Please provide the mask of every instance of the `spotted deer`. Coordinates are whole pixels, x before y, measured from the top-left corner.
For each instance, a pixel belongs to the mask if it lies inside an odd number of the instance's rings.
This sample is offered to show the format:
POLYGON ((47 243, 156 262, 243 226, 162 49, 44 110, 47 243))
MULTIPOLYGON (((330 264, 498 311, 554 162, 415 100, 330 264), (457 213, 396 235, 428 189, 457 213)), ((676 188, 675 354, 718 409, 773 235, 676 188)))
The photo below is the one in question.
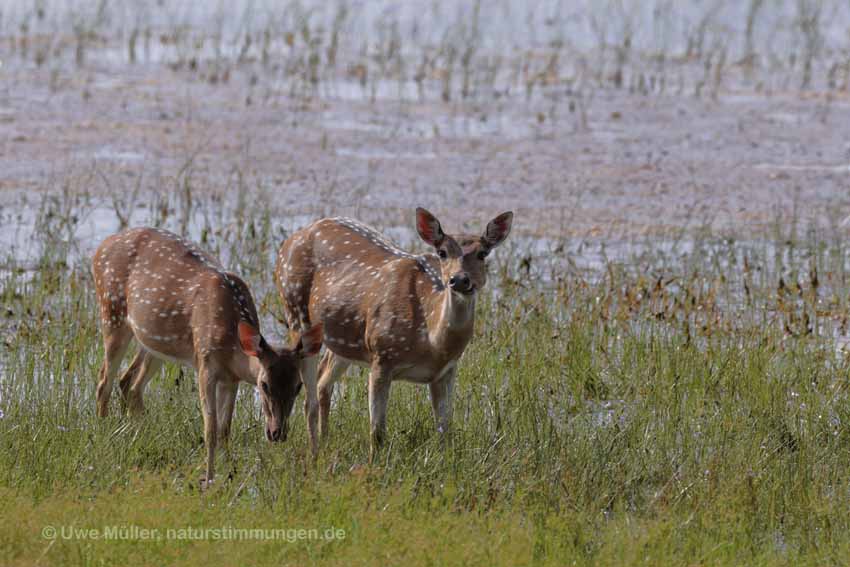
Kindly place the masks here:
POLYGON ((107 416, 113 380, 130 343, 134 338, 140 347, 138 353, 119 381, 122 399, 131 413, 143 412, 143 393, 147 383, 165 360, 193 367, 197 370, 207 452, 206 481, 212 481, 214 474, 214 458, 217 439, 226 440, 229 435, 239 381, 258 386, 268 441, 278 441, 286 438, 287 420, 302 383, 298 369, 300 360, 318 353, 321 346, 321 324, 306 328, 298 337, 294 347, 273 347, 260 335, 258 315, 248 286, 237 276, 224 270, 217 260, 193 244, 165 230, 150 228, 134 228, 109 237, 98 247, 93 259, 93 272, 102 325, 105 355, 97 388, 97 411, 100 416, 107 416))
POLYGON ((318 451, 318 436, 326 437, 333 385, 352 363, 369 368, 368 391, 371 437, 370 462, 374 459, 385 435, 386 412, 391 382, 400 379, 428 385, 438 431, 448 431, 452 413, 452 395, 458 360, 472 337, 476 295, 486 284, 486 257, 508 237, 514 215, 508 211, 491 220, 482 235, 447 235, 434 215, 420 207, 416 211, 416 227, 419 235, 437 254, 414 255, 397 248, 375 230, 349 218, 324 218, 291 235, 281 246, 276 263, 275 278, 289 328, 299 332, 315 322, 323 325, 326 352, 317 368, 314 360, 302 362, 302 376, 306 393, 305 410, 313 455, 318 451))

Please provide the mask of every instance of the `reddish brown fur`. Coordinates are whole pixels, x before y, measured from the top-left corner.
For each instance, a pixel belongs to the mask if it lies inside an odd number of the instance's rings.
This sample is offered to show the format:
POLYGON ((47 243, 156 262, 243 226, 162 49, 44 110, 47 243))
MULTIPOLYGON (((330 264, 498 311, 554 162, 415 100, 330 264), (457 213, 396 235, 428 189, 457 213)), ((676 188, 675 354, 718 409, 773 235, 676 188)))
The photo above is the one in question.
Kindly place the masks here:
POLYGON ((321 330, 319 326, 304 333, 293 348, 274 348, 268 345, 259 333, 259 321, 253 299, 247 285, 235 274, 225 272, 216 259, 178 236, 160 229, 136 228, 109 237, 98 247, 93 260, 93 271, 100 310, 105 349, 105 358, 97 391, 98 414, 107 415, 113 378, 131 340, 135 339, 140 345, 139 353, 120 380, 122 398, 134 414, 142 411, 144 386, 164 359, 194 366, 198 370, 200 395, 205 421, 205 437, 208 448, 207 480, 214 478, 212 461, 217 437, 226 438, 229 433, 238 382, 243 381, 260 387, 263 410, 267 420, 267 436, 271 441, 286 436, 286 421, 300 386, 298 363, 300 358, 317 352, 321 343, 321 330))
POLYGON ((327 417, 333 383, 351 362, 370 367, 370 412, 372 417, 374 446, 383 434, 385 399, 391 381, 400 379, 429 384, 439 428, 446 429, 450 418, 450 401, 456 363, 473 334, 475 292, 486 285, 486 254, 505 239, 510 229, 512 215, 507 213, 492 221, 484 235, 445 235, 438 221, 428 211, 418 210, 417 229, 424 240, 435 247, 445 259, 434 254, 415 256, 396 248, 373 229, 350 219, 322 219, 292 235, 279 250, 275 277, 290 329, 300 330, 315 322, 323 323, 328 352, 322 362, 319 384, 310 384, 310 369, 303 371, 307 399, 305 403, 312 446, 316 449, 315 421, 320 420, 323 435, 327 430, 327 417), (449 289, 450 280, 456 288, 449 289))

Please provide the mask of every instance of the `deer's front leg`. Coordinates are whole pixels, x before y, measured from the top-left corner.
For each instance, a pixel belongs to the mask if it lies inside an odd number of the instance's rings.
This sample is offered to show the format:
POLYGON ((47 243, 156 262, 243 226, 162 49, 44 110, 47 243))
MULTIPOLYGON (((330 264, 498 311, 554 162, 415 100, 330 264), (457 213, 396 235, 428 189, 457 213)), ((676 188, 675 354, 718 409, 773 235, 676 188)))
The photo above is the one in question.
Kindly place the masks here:
POLYGON ((231 381, 229 382, 222 382, 217 385, 216 397, 217 405, 218 430, 217 437, 218 441, 226 442, 229 438, 238 389, 238 383, 231 381))
POLYGON ((370 464, 374 463, 378 451, 383 444, 386 433, 386 416, 391 382, 389 369, 379 364, 374 364, 370 373, 368 387, 371 441, 370 452, 370 464))
POLYGON ((448 433, 451 424, 453 404, 453 393, 456 374, 456 367, 452 366, 441 376, 429 384, 431 399, 437 431, 443 434, 448 433))
POLYGON ((214 462, 216 443, 217 416, 216 397, 216 376, 207 361, 202 361, 199 367, 199 392, 204 421, 204 438, 207 451, 206 484, 211 483, 214 477, 214 462))
POLYGON ((314 459, 318 456, 318 428, 319 406, 317 388, 317 375, 318 357, 310 357, 301 361, 301 375, 305 393, 304 411, 308 428, 310 448, 314 459))

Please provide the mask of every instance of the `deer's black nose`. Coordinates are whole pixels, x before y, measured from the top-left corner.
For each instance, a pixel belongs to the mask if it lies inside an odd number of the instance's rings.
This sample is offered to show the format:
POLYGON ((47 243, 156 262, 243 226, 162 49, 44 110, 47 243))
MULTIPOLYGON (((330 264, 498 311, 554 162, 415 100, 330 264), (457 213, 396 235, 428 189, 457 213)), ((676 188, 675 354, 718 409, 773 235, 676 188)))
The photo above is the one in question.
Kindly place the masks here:
POLYGON ((460 272, 450 277, 449 281, 449 285, 452 290, 459 292, 468 292, 470 289, 470 279, 467 273, 460 272))

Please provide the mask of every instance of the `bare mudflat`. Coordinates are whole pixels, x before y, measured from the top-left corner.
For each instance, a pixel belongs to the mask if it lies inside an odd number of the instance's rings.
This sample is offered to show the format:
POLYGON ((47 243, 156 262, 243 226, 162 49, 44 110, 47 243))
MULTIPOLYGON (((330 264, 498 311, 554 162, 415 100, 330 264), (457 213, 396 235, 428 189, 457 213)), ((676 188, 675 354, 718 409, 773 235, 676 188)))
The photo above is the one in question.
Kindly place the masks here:
POLYGON ((12 208, 21 192, 29 196, 63 189, 103 196, 139 191, 140 200, 182 188, 175 180, 183 176, 201 198, 231 192, 238 183, 263 192, 250 206, 269 207, 278 219, 343 212, 386 225, 407 222, 413 204, 436 208, 453 223, 513 208, 523 220, 517 228, 526 235, 624 237, 639 235, 671 236, 684 229, 736 235, 762 235, 793 216, 823 225, 850 215, 850 198, 845 191, 850 169, 850 99, 847 95, 724 93, 715 99, 602 90, 580 111, 568 95, 556 102, 518 97, 505 101, 437 102, 345 96, 323 96, 313 100, 294 100, 273 86, 251 86, 251 70, 234 69, 226 83, 212 85, 197 74, 150 64, 119 68, 87 68, 69 71, 52 91, 47 69, 3 69, 5 90, 0 99, 0 139, 4 140, 0 166, 0 200, 12 208))
POLYGON ((850 200, 844 191, 850 170, 848 72, 827 16, 819 11, 821 48, 807 65, 800 46, 808 36, 793 5, 772 12, 757 6, 749 53, 745 35, 722 35, 748 13, 732 6, 702 14, 698 6, 680 6, 681 14, 615 14, 606 44, 575 21, 595 21, 605 10, 570 8, 553 20, 551 3, 500 4, 504 10, 455 11, 438 3, 417 28, 412 4, 393 10, 379 2, 358 7, 286 8, 278 20, 262 18, 271 7, 251 3, 209 13, 172 6, 127 8, 100 19, 93 7, 82 36, 65 19, 67 7, 60 3, 44 13, 19 10, 32 36, 10 29, 5 41, 0 92, 0 201, 13 210, 19 196, 67 191, 102 196, 135 194, 143 205, 159 194, 189 189, 200 196, 227 195, 239 187, 262 191, 250 204, 272 210, 276 219, 309 218, 343 211, 383 225, 408 225, 411 206, 418 204, 440 211, 451 223, 514 208, 523 235, 620 238, 642 235, 669 236, 695 230, 727 235, 763 235, 792 217, 826 227, 850 214, 850 200), (637 26, 643 17, 670 28, 670 46, 637 26), (527 18, 521 32, 507 30, 499 15, 527 18), (778 28, 788 45, 770 43, 778 28), (681 15, 694 29, 671 24, 681 15), (633 22, 629 36, 617 22, 633 22), (409 37, 405 33, 423 28, 431 32, 409 37), (224 21, 221 30, 208 21, 224 21))

